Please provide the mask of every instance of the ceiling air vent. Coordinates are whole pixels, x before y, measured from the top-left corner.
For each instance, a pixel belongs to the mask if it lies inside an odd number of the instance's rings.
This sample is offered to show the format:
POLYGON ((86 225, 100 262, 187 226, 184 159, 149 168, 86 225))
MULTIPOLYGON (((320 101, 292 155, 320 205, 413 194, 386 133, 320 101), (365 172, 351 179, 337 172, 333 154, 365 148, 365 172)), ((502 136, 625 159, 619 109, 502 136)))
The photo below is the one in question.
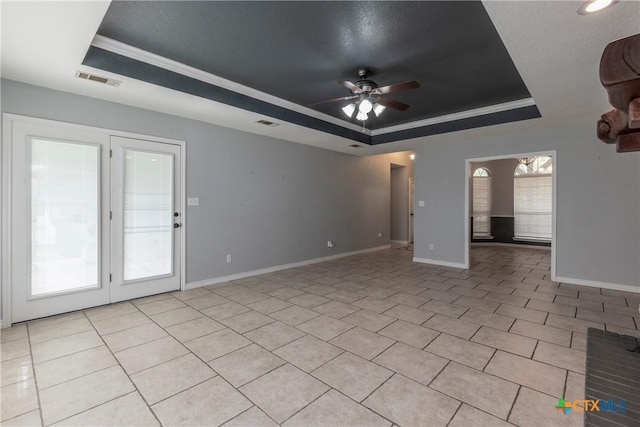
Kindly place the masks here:
POLYGON ((278 126, 280 124, 269 121, 261 119, 256 122, 257 123, 272 127, 278 126))
POLYGON ((121 81, 114 79, 104 77, 81 71, 77 71, 75 76, 79 78, 96 82, 112 86, 117 87, 121 84, 121 81))

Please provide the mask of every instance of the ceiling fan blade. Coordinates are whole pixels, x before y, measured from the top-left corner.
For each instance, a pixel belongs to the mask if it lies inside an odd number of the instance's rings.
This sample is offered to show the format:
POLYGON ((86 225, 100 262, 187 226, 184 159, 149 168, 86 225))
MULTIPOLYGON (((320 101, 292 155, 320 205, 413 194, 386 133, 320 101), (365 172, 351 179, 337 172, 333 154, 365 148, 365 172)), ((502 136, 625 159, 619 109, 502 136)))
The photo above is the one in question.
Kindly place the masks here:
POLYGON ((358 95, 350 95, 352 96, 341 97, 323 101, 307 105, 310 107, 316 106, 322 104, 334 102, 343 101, 353 99, 358 97, 358 95))
POLYGON ((420 84, 416 81, 409 81, 381 87, 377 89, 381 94, 385 94, 399 91, 412 89, 419 88, 420 84))
POLYGON ((355 93, 357 93, 361 92, 361 88, 349 81, 337 81, 348 89, 355 93))
POLYGON ((378 101, 378 103, 384 106, 402 111, 404 111, 409 108, 409 105, 395 100, 383 97, 381 97, 378 101))

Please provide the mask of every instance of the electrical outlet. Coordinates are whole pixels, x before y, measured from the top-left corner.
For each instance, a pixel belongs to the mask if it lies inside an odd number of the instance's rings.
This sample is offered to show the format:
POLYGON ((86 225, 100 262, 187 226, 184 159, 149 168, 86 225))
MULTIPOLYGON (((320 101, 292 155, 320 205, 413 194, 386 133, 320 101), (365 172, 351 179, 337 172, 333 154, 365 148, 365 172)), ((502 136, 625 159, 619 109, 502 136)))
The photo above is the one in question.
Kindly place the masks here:
POLYGON ((425 205, 425 201, 419 201, 418 204, 419 207, 424 207, 425 205))
POLYGON ((434 249, 434 244, 429 244, 429 249, 432 250, 434 249))
POLYGON ((231 254, 227 254, 226 257, 226 261, 227 263, 231 263, 232 259, 232 258, 231 254))
POLYGON ((328 242, 327 240, 327 247, 329 248, 333 248, 334 246, 334 245, 333 241, 329 240, 328 242))
POLYGON ((384 236, 383 235, 380 231, 377 236, 379 240, 380 239, 384 236))

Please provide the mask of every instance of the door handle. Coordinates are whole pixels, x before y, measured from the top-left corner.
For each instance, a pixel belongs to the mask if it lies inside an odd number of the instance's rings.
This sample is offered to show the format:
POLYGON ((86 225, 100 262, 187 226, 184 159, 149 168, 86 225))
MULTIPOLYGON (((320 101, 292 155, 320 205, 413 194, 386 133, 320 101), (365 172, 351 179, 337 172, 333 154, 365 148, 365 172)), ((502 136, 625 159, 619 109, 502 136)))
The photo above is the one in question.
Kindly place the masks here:
POLYGON ((180 223, 174 223, 173 226, 174 228, 178 228, 182 226, 181 225, 180 223))

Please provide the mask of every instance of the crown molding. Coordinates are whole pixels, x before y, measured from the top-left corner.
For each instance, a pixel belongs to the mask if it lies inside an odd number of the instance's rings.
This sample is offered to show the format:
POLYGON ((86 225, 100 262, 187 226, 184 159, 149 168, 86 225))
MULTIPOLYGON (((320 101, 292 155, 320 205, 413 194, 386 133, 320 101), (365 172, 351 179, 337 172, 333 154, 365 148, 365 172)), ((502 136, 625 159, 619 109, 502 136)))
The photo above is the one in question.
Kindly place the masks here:
POLYGON ((391 126, 374 130, 371 134, 374 136, 400 131, 449 122, 501 112, 507 111, 529 106, 536 106, 535 102, 532 97, 483 107, 435 117, 421 120, 399 125, 391 126))
POLYGON ((371 136, 371 131, 356 124, 341 120, 334 117, 266 93, 260 91, 199 69, 135 47, 101 35, 96 34, 91 44, 92 46, 138 61, 142 62, 198 80, 287 109, 299 112, 311 117, 371 136))

